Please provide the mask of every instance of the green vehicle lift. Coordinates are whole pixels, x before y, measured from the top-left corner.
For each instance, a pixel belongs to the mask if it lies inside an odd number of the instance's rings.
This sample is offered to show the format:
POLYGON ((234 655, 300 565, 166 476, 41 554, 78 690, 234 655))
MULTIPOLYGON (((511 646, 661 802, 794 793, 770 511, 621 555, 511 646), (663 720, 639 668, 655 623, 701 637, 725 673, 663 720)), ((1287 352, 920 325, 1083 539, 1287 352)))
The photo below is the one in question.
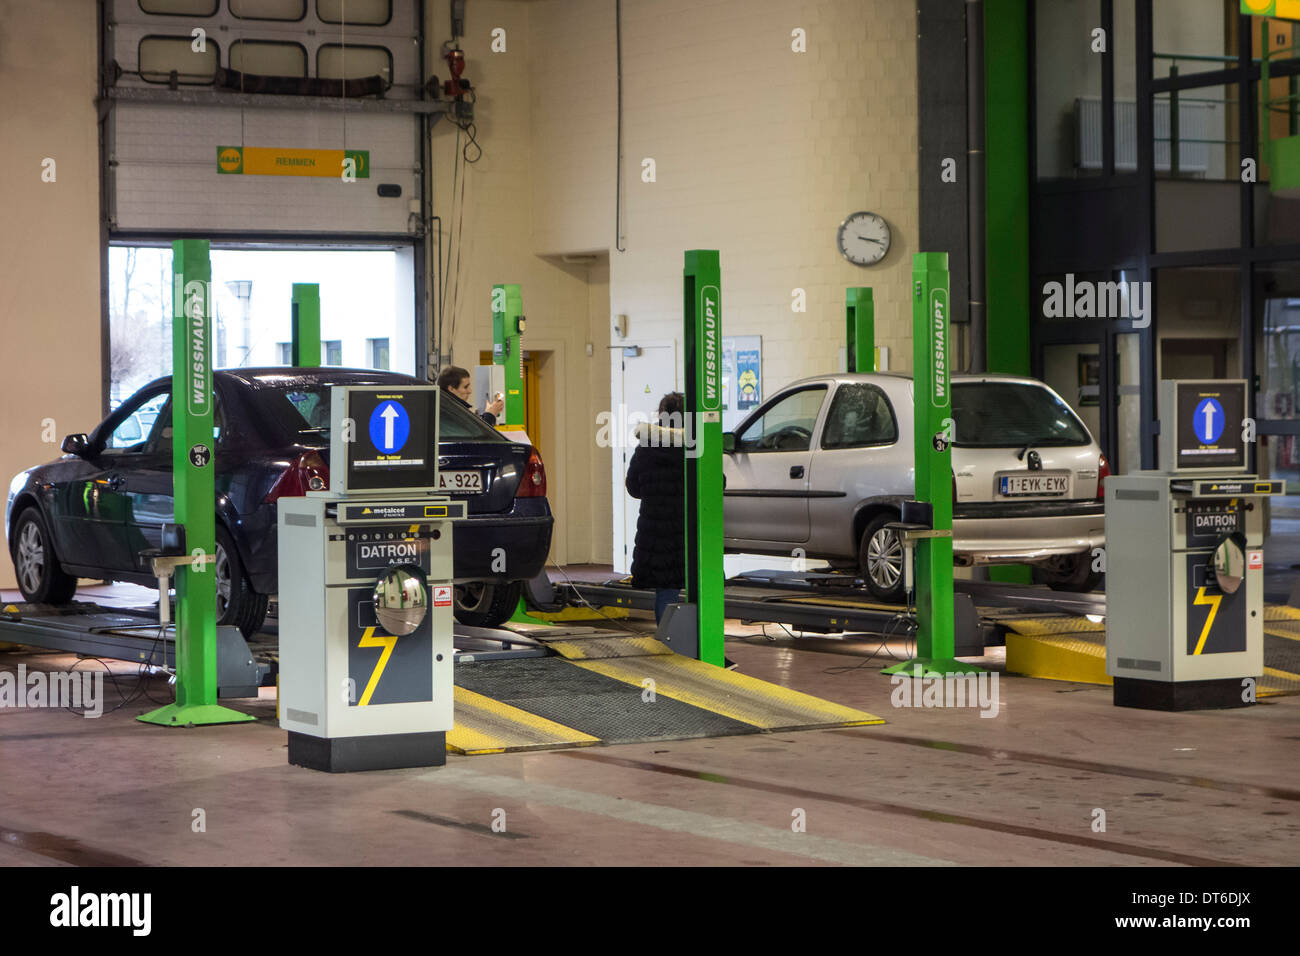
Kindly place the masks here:
POLYGON ((876 371, 874 341, 874 306, 872 289, 868 287, 848 287, 846 291, 846 371, 851 373, 876 371))
POLYGON ((292 285, 291 304, 291 357, 290 364, 294 367, 319 367, 321 363, 321 340, 319 283, 296 283, 292 285))
POLYGON ((694 608, 698 660, 724 667, 723 469, 722 464, 721 341, 720 258, 717 250, 688 250, 684 257, 684 410, 688 423, 693 424, 694 446, 686 449, 685 470, 686 603, 694 608))
MULTIPOLYGON (((172 442, 175 521, 183 527, 189 559, 177 564, 174 571, 177 602, 175 635, 176 701, 138 717, 141 721, 166 726, 208 725, 252 721, 256 718, 218 704, 215 565, 215 464, 213 418, 211 266, 208 241, 190 239, 173 242, 173 309, 172 442)), ((164 588, 159 602, 169 600, 164 588)))
POLYGON ((522 383, 522 336, 525 326, 525 319, 522 312, 522 298, 520 284, 498 284, 493 286, 493 364, 504 367, 505 381, 504 407, 500 424, 507 427, 522 429, 525 423, 525 413, 522 383))
POLYGON ((903 673, 929 677, 978 672, 982 669, 955 659, 955 626, 952 531, 951 408, 951 362, 948 255, 944 253, 918 253, 913 255, 913 348, 915 500, 931 505, 933 518, 930 529, 900 530, 900 535, 910 535, 915 546, 917 639, 917 658, 883 669, 886 674, 903 673))

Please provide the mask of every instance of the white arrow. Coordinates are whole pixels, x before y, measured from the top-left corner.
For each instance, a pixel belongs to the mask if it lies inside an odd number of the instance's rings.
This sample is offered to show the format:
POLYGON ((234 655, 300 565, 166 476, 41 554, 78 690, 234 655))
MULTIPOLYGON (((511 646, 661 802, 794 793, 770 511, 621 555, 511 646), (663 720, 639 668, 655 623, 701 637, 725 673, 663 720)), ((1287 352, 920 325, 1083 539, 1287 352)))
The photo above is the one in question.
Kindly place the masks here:
POLYGON ((394 431, 394 421, 401 416, 390 402, 385 408, 381 415, 385 420, 385 441, 384 448, 386 452, 391 450, 395 444, 394 431))
POLYGON ((1213 422, 1215 411, 1215 405, 1207 403, 1204 408, 1205 424, 1205 440, 1208 444, 1212 439, 1213 431, 1213 422))

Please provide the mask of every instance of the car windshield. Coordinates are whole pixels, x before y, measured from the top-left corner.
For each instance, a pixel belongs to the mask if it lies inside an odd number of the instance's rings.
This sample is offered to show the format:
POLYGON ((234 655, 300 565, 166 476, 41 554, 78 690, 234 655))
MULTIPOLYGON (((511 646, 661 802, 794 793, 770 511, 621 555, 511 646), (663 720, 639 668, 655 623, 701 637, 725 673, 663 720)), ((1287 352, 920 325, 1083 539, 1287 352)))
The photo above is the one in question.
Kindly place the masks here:
POLYGON ((958 382, 952 388, 952 413, 955 427, 954 444, 960 447, 1004 447, 1086 445, 1091 439, 1085 427, 1066 404, 1053 393, 1040 385, 1018 382, 958 382))
MULTIPOLYGON (((312 437, 327 444, 331 410, 330 385, 325 383, 296 383, 261 388, 263 406, 293 433, 312 437)), ((508 440, 458 401, 444 392, 440 392, 441 406, 440 441, 495 441, 504 442, 508 440)))

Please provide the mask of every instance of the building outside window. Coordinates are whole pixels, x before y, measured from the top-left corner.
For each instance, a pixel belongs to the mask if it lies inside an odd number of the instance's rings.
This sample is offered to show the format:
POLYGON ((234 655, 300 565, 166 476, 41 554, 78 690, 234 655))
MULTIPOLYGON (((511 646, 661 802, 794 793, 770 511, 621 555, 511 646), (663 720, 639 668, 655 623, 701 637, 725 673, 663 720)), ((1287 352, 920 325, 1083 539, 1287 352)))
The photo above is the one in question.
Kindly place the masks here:
POLYGON ((369 354, 370 367, 375 369, 386 370, 390 369, 389 348, 389 339, 385 337, 368 339, 367 342, 369 354))

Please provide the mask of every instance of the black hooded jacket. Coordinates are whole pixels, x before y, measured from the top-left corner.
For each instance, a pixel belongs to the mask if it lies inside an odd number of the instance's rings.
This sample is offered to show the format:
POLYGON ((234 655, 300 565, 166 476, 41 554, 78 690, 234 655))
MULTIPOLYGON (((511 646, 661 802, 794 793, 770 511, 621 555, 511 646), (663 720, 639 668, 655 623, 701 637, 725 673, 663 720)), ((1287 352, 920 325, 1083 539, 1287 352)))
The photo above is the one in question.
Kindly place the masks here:
POLYGON ((685 586, 684 447, 682 430, 651 425, 638 427, 639 444, 630 462, 625 482, 628 493, 640 502, 632 564, 632 586, 643 588, 680 588, 685 586))

